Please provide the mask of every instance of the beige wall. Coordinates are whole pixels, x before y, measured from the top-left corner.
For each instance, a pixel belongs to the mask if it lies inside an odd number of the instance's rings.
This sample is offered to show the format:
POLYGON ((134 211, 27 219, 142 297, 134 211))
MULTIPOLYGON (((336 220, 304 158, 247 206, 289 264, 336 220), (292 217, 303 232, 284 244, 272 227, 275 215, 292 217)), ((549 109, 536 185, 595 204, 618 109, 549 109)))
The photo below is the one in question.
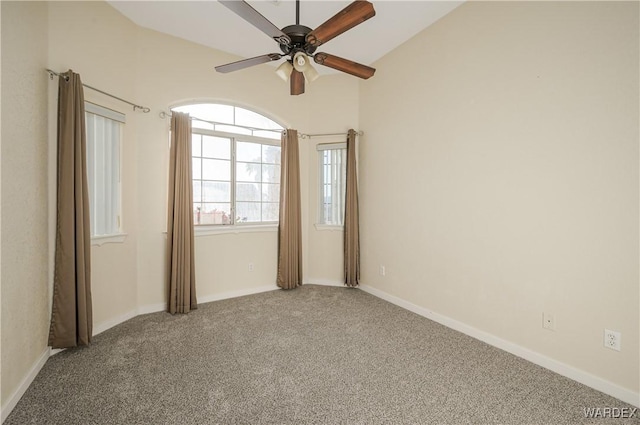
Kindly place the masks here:
POLYGON ((359 90, 360 80, 353 77, 332 77, 327 88, 319 94, 323 97, 317 100, 319 106, 315 112, 314 118, 305 132, 312 134, 320 134, 344 132, 343 136, 314 137, 300 141, 308 148, 306 152, 306 170, 302 171, 308 177, 306 188, 308 210, 305 214, 308 218, 306 225, 308 236, 305 252, 307 260, 305 264, 305 282, 329 284, 344 284, 343 255, 343 230, 317 230, 315 226, 318 220, 319 196, 318 189, 319 177, 317 144, 324 143, 346 142, 346 131, 351 128, 360 129, 359 122, 359 90))
MULTIPOLYGON (((288 86, 273 73, 268 66, 259 66, 231 74, 220 74, 213 71, 215 65, 236 60, 233 56, 146 29, 139 29, 139 45, 137 97, 155 112, 141 118, 138 151, 139 206, 138 281, 138 298, 140 306, 156 305, 164 301, 164 265, 166 214, 166 189, 168 154, 167 136, 170 122, 158 118, 158 113, 172 106, 193 101, 215 101, 233 103, 263 113, 284 125, 306 133, 345 131, 351 126, 357 126, 358 83, 351 77, 342 75, 326 76, 307 86, 306 93, 300 96, 290 96, 288 86)), ((247 290, 260 286, 275 285, 277 233, 273 231, 264 232, 200 236, 196 238, 196 268, 198 297, 205 298, 228 292, 247 290), (254 272, 248 272, 248 263, 254 263, 254 272)), ((341 241, 317 252, 308 248, 310 239, 314 238, 312 226, 315 219, 315 207, 311 207, 310 193, 302 192, 303 208, 305 279, 313 261, 325 251, 340 250, 341 241)), ((300 141, 300 151, 302 187, 309 187, 316 178, 315 163, 310 164, 309 155, 315 154, 313 144, 308 139, 300 141)))
MULTIPOLYGON (((84 83, 126 99, 136 100, 137 27, 105 2, 52 2, 49 6, 49 56, 48 67, 59 72, 71 69, 80 74, 84 83)), ((122 210, 123 231, 128 234, 123 244, 107 244, 92 247, 92 287, 94 326, 98 327, 137 308, 136 278, 137 198, 137 177, 136 148, 138 143, 137 126, 140 112, 133 112, 131 107, 92 90, 84 89, 85 100, 119 111, 126 115, 121 158, 122 210)), ((56 115, 57 84, 49 83, 49 118, 54 123, 56 115)), ((50 130, 49 142, 55 147, 55 125, 50 130)), ((49 189, 55 192, 55 185, 49 189)))
POLYGON ((405 300, 604 379, 637 393, 639 372, 638 131, 638 2, 474 2, 465 4, 375 64, 379 70, 369 84, 362 85, 360 123, 366 131, 360 151, 363 282, 405 300), (622 331, 622 352, 603 348, 603 328, 622 331), (553 332, 542 328, 542 312, 555 314, 557 330, 553 332), (379 265, 386 265, 386 277, 379 276, 379 265))
MULTIPOLYGON (((345 75, 326 76, 306 88, 308 93, 297 97, 288 95, 288 86, 263 66, 228 75, 215 74, 213 66, 237 59, 233 56, 136 26, 104 2, 2 3, 3 106, 10 105, 12 111, 4 117, 15 125, 2 127, 2 230, 3 262, 14 265, 2 268, 2 402, 3 406, 46 349, 50 296, 55 218, 55 156, 57 84, 46 79, 45 67, 61 72, 71 68, 81 74, 84 83, 152 108, 147 115, 86 88, 85 99, 122 112, 127 116, 122 153, 123 227, 128 236, 123 244, 108 244, 92 247, 92 282, 94 327, 102 328, 136 312, 153 310, 165 302, 164 260, 169 123, 158 115, 176 104, 202 100, 229 102, 261 112, 287 126, 306 133, 343 131, 358 126, 358 82, 345 75)), ((265 232, 200 236, 196 240, 198 296, 209 300, 224 293, 248 291, 267 285, 275 286, 277 233, 265 232), (254 263, 254 272, 247 271, 248 262, 254 263)), ((316 170, 308 168, 310 154, 315 162, 313 142, 301 141, 301 187, 313 187, 316 170)), ((315 200, 303 191, 304 245, 308 248, 315 216, 315 200)), ((314 242, 312 249, 305 249, 305 271, 313 256, 341 249, 341 241, 314 242)))
MULTIPOLYGON (((2 162, 0 158, 0 270, 2 269, 2 246, 1 242, 2 228, 2 216, 1 212, 2 204, 2 198, 1 181, 2 183, 1 172, 2 168, 1 166, 2 162)), ((0 411, 2 408, 4 398, 2 395, 1 385, 2 379, 1 355, 2 351, 2 328, 1 311, 0 314, 0 411)), ((2 303, 2 275, 0 271, 0 307, 1 309, 2 303)), ((2 43, 1 23, 2 21, 2 8, 0 5, 0 47, 2 43)), ((0 79, 1 81, 2 69, 2 59, 0 53, 0 79)), ((2 116, 1 112, 2 110, 2 106, 0 101, 0 126, 1 128, 2 116)), ((0 153, 1 151, 1 145, 2 136, 0 130, 0 153)), ((0 99, 2 92, 2 85, 0 82, 0 99)))
MULTIPOLYGON (((150 107, 151 113, 132 112, 122 105, 89 90, 84 91, 88 99, 127 114, 123 159, 123 221, 128 237, 124 244, 108 244, 92 249, 95 323, 99 325, 136 310, 149 311, 157 308, 165 299, 164 267, 169 120, 160 119, 159 113, 175 105, 198 101, 230 102, 261 112, 286 125, 302 132, 325 132, 342 131, 357 126, 358 82, 349 76, 327 76, 308 86, 305 95, 295 97, 288 94, 288 86, 263 66, 225 75, 213 72, 214 65, 234 60, 233 56, 153 31, 137 27, 104 2, 57 2, 50 5, 50 66, 55 69, 72 68, 81 74, 84 82, 150 107)), ((275 284, 277 233, 267 232, 198 236, 196 242, 197 295, 205 300, 220 294, 275 284), (254 272, 247 271, 249 262, 254 263, 254 272)), ((315 201, 306 191, 303 195, 304 246, 309 247, 309 238, 313 239, 313 249, 305 250, 305 270, 309 270, 309 259, 319 254, 341 250, 341 239, 315 241, 315 201)), ((311 170, 307 164, 309 155, 315 155, 312 142, 303 140, 301 144, 301 164, 303 187, 314 187, 316 178, 315 157, 311 170)))
POLYGON ((1 157, 2 187, 1 232, 2 258, 1 278, 2 284, 1 326, 2 342, 1 363, 2 367, 1 400, 2 407, 47 349, 49 310, 48 274, 47 153, 47 80, 45 70, 47 59, 47 4, 40 2, 3 2, 1 3, 2 57, 2 108, 3 112, 1 157))
MULTIPOLYGON (((123 159, 123 218, 126 242, 92 248, 94 321, 97 325, 164 302, 164 263, 168 122, 158 117, 159 111, 192 100, 228 101, 263 113, 306 134, 344 131, 351 127, 366 130, 360 146, 363 282, 397 296, 638 392, 638 3, 473 3, 465 5, 378 62, 376 77, 361 83, 346 75, 325 76, 308 87, 305 95, 290 97, 285 83, 261 66, 228 75, 215 74, 213 66, 238 58, 136 26, 103 2, 2 3, 2 106, 10 126, 2 125, 2 396, 3 406, 45 349, 48 319, 52 219, 50 213, 53 157, 49 153, 55 136, 55 82, 48 82, 42 68, 79 71, 84 82, 152 108, 151 114, 139 113, 86 89, 86 99, 127 113, 123 159), (619 353, 602 348, 603 327, 623 332, 623 350, 619 353), (541 329, 542 311, 556 314, 556 332, 541 329), (377 275, 379 264, 387 267, 386 277, 377 275)), ((276 232, 202 236, 196 239, 198 295, 205 298, 275 283, 276 232)), ((327 139, 301 140, 305 281, 341 282, 342 278, 342 232, 318 232, 314 227, 317 211, 317 144, 327 139)))
POLYGON ((309 236, 307 249, 312 260, 308 262, 306 273, 307 283, 329 284, 336 285, 344 283, 343 252, 343 243, 344 239, 343 227, 316 227, 319 216, 319 174, 317 145, 324 143, 338 143, 346 141, 346 136, 333 136, 329 137, 317 137, 305 142, 309 144, 308 159, 308 165, 309 183, 307 188, 309 196, 309 217, 308 228, 309 236))

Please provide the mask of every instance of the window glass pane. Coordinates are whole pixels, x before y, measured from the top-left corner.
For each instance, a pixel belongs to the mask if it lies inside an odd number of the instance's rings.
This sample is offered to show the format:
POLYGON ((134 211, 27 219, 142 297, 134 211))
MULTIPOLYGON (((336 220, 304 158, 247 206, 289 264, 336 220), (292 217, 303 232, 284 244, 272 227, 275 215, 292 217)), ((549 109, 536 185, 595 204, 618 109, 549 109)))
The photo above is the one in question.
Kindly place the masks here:
POLYGON ((323 223, 326 224, 331 224, 331 204, 330 202, 328 203, 324 203, 323 206, 324 215, 324 219, 323 223))
POLYGON ((262 145, 262 162, 270 164, 281 164, 281 147, 279 146, 266 145, 262 145))
POLYGON ((328 149, 319 151, 320 165, 320 214, 319 221, 323 224, 327 224, 342 225, 344 217, 346 178, 346 149, 342 148, 336 149, 328 149))
POLYGON ((203 203, 202 208, 200 212, 200 224, 230 224, 230 219, 231 203, 203 203))
POLYGON ((282 133, 280 132, 270 131, 254 130, 253 135, 257 137, 261 137, 270 139, 279 140, 281 139, 282 133))
POLYGON ((262 202, 279 202, 280 190, 280 184, 274 184, 262 183, 262 202))
POLYGON ((275 165, 263 164, 262 167, 262 181, 269 183, 280 183, 280 165, 275 165))
POLYGON ((172 108, 172 110, 189 113, 192 118, 198 118, 210 121, 232 124, 234 123, 234 107, 230 105, 212 104, 194 104, 192 105, 186 105, 172 108))
POLYGON ((111 201, 109 214, 110 216, 111 226, 109 232, 111 234, 120 233, 121 198, 120 195, 121 188, 120 169, 120 150, 123 124, 122 124, 117 121, 111 121, 112 132, 111 137, 111 154, 112 162, 110 168, 110 193, 108 197, 111 201))
POLYGON ((192 182, 193 186, 193 201, 194 203, 198 203, 202 201, 202 185, 200 180, 195 180, 192 182))
POLYGON ((214 129, 214 125, 210 123, 194 119, 193 118, 191 122, 192 124, 192 128, 197 129, 203 129, 212 130, 214 129))
POLYGON ((228 125, 215 125, 215 131, 240 134, 247 135, 251 135, 252 131, 250 129, 228 125))
POLYGON ((199 158, 193 158, 192 161, 192 177, 194 180, 199 179, 201 179, 201 159, 199 158))
POLYGON ((236 177, 237 181, 242 182, 259 182, 261 179, 261 164, 247 163, 241 162, 237 162, 236 169, 236 177))
POLYGON ((258 143, 242 142, 237 142, 236 147, 236 155, 237 161, 251 162, 255 162, 260 163, 262 158, 261 154, 262 150, 261 149, 262 145, 258 143))
POLYGON ((91 236, 116 234, 120 232, 119 218, 120 214, 120 141, 122 126, 120 122, 106 117, 87 112, 85 114, 87 147, 86 152, 90 223, 90 232, 91 236))
POLYGON ((222 182, 202 181, 202 201, 207 202, 231 202, 230 189, 230 182, 222 182))
POLYGON ((235 112, 235 124, 245 126, 264 129, 282 129, 282 127, 270 119, 264 116, 249 110, 243 109, 245 108, 236 107, 235 112))
POLYGON ((261 203, 257 202, 236 202, 237 210, 237 216, 239 222, 257 222, 261 220, 261 203))
POLYGON ((201 136, 197 134, 192 134, 192 156, 199 157, 201 156, 201 136))
POLYGON ((279 221, 279 203, 262 203, 262 221, 275 221, 275 222, 279 221))
POLYGON ((207 180, 217 180, 230 181, 230 161, 226 160, 202 159, 202 179, 207 180))
POLYGON ((259 202, 261 199, 261 192, 259 183, 238 183, 236 186, 236 201, 254 201, 259 202))
POLYGON ((225 159, 230 159, 231 155, 230 147, 231 139, 211 136, 206 136, 202 136, 202 157, 225 159))
POLYGON ((95 236, 95 218, 93 213, 95 209, 95 188, 96 172, 94 163, 96 142, 95 141, 96 136, 95 129, 95 115, 87 113, 85 113, 85 126, 87 135, 86 138, 87 160, 87 174, 90 215, 90 234, 95 236))
POLYGON ((198 225, 201 224, 201 213, 202 207, 201 203, 196 202, 193 206, 193 215, 194 225, 198 225))

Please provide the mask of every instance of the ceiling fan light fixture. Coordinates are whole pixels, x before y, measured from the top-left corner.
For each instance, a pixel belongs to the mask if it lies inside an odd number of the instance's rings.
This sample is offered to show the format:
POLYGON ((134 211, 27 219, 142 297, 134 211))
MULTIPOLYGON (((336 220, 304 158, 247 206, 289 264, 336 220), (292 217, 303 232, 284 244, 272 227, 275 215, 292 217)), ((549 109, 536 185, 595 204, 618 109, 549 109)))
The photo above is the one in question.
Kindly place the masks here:
POLYGON ((302 72, 303 72, 308 68, 309 64, 309 59, 307 55, 302 52, 298 52, 294 55, 293 60, 293 66, 297 71, 302 72))
POLYGON ((303 72, 305 78, 308 82, 312 82, 318 79, 319 78, 319 74, 317 70, 309 63, 305 70, 303 72))
POLYGON ((276 70, 276 75, 277 75, 286 82, 287 81, 289 80, 291 73, 293 69, 293 65, 287 60, 285 60, 276 70))
POLYGON ((313 82, 319 77, 319 73, 314 69, 311 63, 309 56, 303 52, 297 52, 293 57, 293 66, 295 70, 304 74, 305 79, 309 82, 313 82))

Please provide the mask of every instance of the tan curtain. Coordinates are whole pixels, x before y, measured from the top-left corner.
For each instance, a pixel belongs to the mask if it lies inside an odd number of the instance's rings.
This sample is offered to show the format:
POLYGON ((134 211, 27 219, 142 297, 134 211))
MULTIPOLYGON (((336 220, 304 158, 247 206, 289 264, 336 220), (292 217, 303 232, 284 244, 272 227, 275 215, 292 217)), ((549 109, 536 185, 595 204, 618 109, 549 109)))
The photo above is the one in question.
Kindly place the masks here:
POLYGON ((299 159, 298 139, 297 130, 290 130, 283 131, 281 149, 281 175, 279 221, 278 238, 278 262, 277 285, 284 289, 292 289, 302 285, 302 240, 300 186, 299 159))
POLYGON ((360 258, 359 235, 359 220, 358 197, 357 179, 356 148, 356 132, 352 129, 348 131, 347 144, 346 188, 345 201, 344 236, 344 253, 345 285, 352 287, 358 286, 360 279, 360 258))
POLYGON ((197 308, 195 279, 193 212, 191 134, 191 122, 189 114, 173 112, 171 123, 171 139, 169 185, 168 196, 167 253, 168 305, 167 309, 171 314, 178 313, 187 313, 191 310, 197 308))
POLYGON ((70 70, 59 77, 58 108, 57 164, 57 205, 53 303, 48 344, 54 348, 64 348, 90 344, 92 337, 92 314, 90 253, 91 243, 90 238, 88 188, 86 164, 86 139, 83 86, 79 75, 70 70))

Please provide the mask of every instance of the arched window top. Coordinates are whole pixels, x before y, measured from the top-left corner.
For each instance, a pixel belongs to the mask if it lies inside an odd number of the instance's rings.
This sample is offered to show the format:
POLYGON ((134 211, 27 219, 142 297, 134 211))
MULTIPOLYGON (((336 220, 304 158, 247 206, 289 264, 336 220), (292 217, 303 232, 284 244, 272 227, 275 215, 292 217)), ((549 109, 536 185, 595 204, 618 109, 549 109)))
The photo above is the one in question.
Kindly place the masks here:
POLYGON ((241 107, 231 105, 210 103, 199 103, 195 104, 185 105, 172 108, 173 111, 189 113, 192 118, 192 124, 193 128, 200 128, 214 131, 274 139, 280 139, 283 126, 261 114, 241 107))

